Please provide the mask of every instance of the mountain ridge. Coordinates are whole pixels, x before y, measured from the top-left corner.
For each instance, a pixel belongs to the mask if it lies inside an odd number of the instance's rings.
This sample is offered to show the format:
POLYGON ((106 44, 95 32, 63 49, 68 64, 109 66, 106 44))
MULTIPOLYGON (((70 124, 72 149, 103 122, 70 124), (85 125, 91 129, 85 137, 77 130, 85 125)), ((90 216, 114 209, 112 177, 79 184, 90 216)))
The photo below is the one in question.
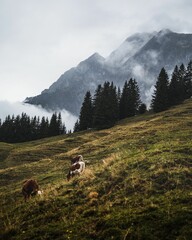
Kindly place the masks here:
POLYGON ((104 83, 106 81, 114 82, 116 86, 122 87, 125 81, 132 77, 136 79, 140 88, 142 101, 149 103, 151 97, 153 86, 162 67, 165 67, 169 74, 172 72, 175 65, 187 64, 192 58, 192 34, 183 34, 173 32, 167 29, 164 29, 158 32, 148 33, 138 33, 129 37, 115 50, 106 58, 102 57, 99 53, 95 53, 90 56, 78 64, 77 66, 70 69, 60 76, 61 77, 48 88, 50 89, 43 90, 41 94, 34 97, 25 98, 25 102, 41 106, 52 110, 64 108, 74 114, 78 115, 86 91, 90 91, 93 95, 97 86, 104 83))

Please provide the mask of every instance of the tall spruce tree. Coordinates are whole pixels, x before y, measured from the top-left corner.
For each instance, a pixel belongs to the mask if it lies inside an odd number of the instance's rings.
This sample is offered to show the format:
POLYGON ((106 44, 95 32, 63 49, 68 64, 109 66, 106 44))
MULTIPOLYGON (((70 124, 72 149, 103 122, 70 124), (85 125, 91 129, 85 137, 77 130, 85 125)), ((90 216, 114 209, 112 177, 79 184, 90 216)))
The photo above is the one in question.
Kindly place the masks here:
POLYGON ((49 125, 49 123, 48 118, 45 119, 44 115, 41 120, 40 127, 39 132, 40 130, 40 135, 39 133, 40 138, 43 138, 48 137, 49 125))
POLYGON ((184 99, 187 99, 191 97, 192 95, 192 62, 191 60, 188 64, 184 78, 184 99))
POLYGON ((146 113, 147 109, 147 107, 145 103, 141 103, 139 106, 138 112, 140 113, 138 114, 142 114, 146 113))
POLYGON ((127 81, 125 81, 122 92, 119 102, 119 118, 122 119, 126 118, 128 115, 128 111, 127 107, 128 103, 128 85, 127 81))
POLYGON ((162 68, 156 82, 155 87, 154 93, 152 97, 151 106, 154 112, 160 112, 165 110, 169 107, 168 94, 168 90, 169 84, 168 75, 165 69, 163 68, 162 68))
POLYGON ((135 79, 130 79, 128 83, 128 107, 127 105, 128 109, 128 116, 134 116, 138 113, 139 105, 141 104, 139 88, 137 83, 135 79))
POLYGON ((60 111, 57 116, 57 126, 58 130, 57 131, 57 135, 63 134, 63 127, 61 113, 60 111))
POLYGON ((48 136, 54 136, 58 135, 59 129, 58 128, 57 117, 57 113, 53 113, 50 121, 48 134, 50 135, 48 136))
POLYGON ((83 103, 80 111, 79 122, 79 128, 80 132, 81 130, 85 130, 92 127, 93 117, 93 106, 92 99, 90 91, 87 91, 85 95, 83 103))
POLYGON ((93 126, 97 128, 105 128, 113 126, 118 119, 118 100, 116 91, 116 87, 114 87, 113 83, 105 82, 103 86, 99 88, 99 92, 97 88, 97 90, 96 95, 95 93, 96 98, 94 102, 94 111, 93 122, 93 126))
POLYGON ((184 99, 185 91, 185 87, 184 80, 186 72, 186 68, 185 68, 184 64, 181 64, 180 68, 179 69, 178 75, 179 87, 180 90, 178 95, 177 98, 179 103, 181 103, 184 99))
POLYGON ((176 65, 174 70, 172 74, 172 77, 170 82, 168 91, 169 105, 171 106, 179 104, 181 100, 180 91, 179 74, 179 70, 177 65, 176 65))
POLYGON ((120 119, 122 119, 128 117, 134 116, 138 113, 139 107, 141 103, 140 96, 139 88, 137 83, 136 80, 131 78, 127 84, 127 80, 124 85, 120 101, 120 108, 119 106, 120 112, 120 119))
POLYGON ((79 121, 78 119, 75 123, 74 127, 73 132, 79 132, 80 131, 79 128, 79 121))
POLYGON ((64 122, 62 129, 62 134, 67 134, 67 129, 65 125, 65 124, 64 122))

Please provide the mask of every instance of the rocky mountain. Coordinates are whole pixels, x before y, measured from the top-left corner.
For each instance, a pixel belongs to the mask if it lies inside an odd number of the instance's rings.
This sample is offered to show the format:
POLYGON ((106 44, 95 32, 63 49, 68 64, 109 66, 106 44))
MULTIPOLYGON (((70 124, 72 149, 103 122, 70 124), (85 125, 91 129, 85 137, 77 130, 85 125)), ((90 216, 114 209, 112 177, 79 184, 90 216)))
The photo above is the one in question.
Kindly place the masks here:
POLYGON ((137 33, 128 38, 121 44, 119 48, 114 51, 106 58, 103 57, 97 53, 94 54, 87 59, 81 62, 75 67, 67 71, 55 82, 47 89, 43 91, 40 95, 26 98, 25 102, 32 104, 39 105, 45 108, 54 110, 64 108, 74 114, 78 115, 86 91, 90 90, 93 95, 98 84, 102 84, 106 81, 113 81, 116 86, 122 87, 125 81, 132 77, 136 79, 140 88, 142 100, 147 103, 150 102, 153 86, 162 67, 164 67, 170 74, 175 66, 176 65, 187 64, 192 58, 192 34, 176 33, 166 29, 159 32, 147 33, 137 33))

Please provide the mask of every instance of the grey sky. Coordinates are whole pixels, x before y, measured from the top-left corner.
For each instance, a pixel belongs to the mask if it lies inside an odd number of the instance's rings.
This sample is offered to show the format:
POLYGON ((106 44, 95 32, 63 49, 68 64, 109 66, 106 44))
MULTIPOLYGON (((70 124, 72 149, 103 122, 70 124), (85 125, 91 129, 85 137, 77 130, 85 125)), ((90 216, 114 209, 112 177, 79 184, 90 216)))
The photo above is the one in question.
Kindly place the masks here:
POLYGON ((189 0, 115 0, 37 0, 0 0, 0 87, 0 100, 21 101, 26 97, 36 95, 56 81, 62 73, 70 68, 75 66, 90 55, 97 52, 106 57, 114 50, 129 36, 137 32, 145 32, 158 31, 164 28, 168 28, 173 31, 179 32, 192 33, 192 1, 189 0))

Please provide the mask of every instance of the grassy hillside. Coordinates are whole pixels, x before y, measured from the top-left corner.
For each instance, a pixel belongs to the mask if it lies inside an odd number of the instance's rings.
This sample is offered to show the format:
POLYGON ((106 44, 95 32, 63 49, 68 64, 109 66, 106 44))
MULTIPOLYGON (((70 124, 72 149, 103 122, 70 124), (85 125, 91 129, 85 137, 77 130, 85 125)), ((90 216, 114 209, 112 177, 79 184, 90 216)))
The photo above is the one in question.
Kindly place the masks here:
POLYGON ((183 104, 162 113, 152 115, 148 114, 124 120, 114 127, 106 130, 98 131, 90 131, 19 144, 10 144, 0 143, 0 239, 21 240, 36 239, 40 240, 44 239, 101 240, 113 239, 118 240, 139 239, 154 240, 161 239, 186 240, 191 239, 192 233, 192 101, 188 100, 183 104), (21 188, 23 181, 28 178, 35 178, 44 192, 43 195, 32 198, 28 203, 24 203, 21 193, 21 188), (66 176, 71 158, 78 154, 82 154, 86 162, 86 170, 83 175, 73 178, 70 182, 66 181, 66 176))

